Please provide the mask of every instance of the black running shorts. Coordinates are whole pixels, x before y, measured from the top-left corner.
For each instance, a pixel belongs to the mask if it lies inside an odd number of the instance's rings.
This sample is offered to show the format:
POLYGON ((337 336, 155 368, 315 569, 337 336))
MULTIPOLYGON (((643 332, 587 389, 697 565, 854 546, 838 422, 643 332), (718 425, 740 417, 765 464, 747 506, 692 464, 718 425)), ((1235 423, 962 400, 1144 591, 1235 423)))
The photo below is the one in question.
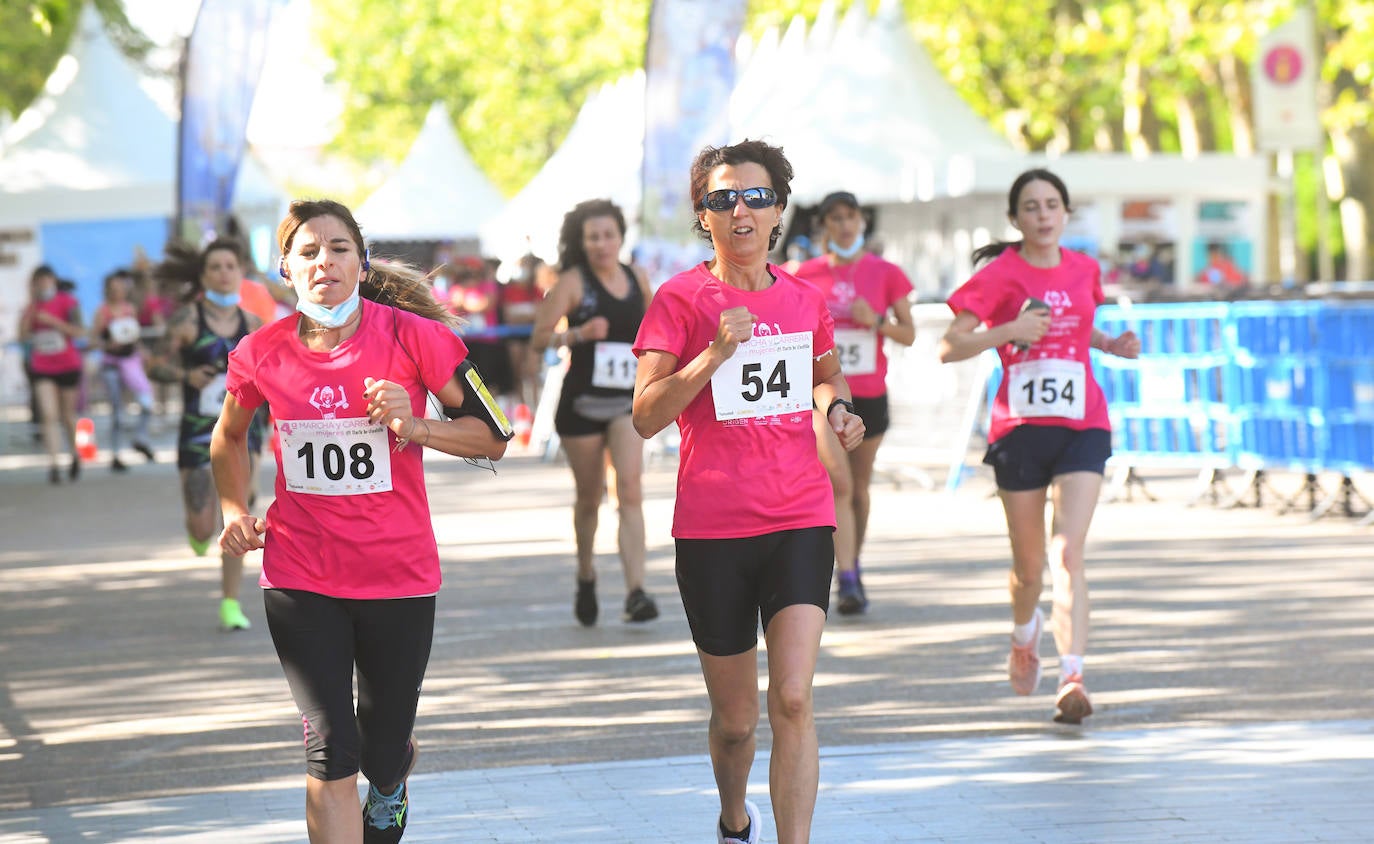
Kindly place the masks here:
POLYGON ((760 620, 765 633, 774 614, 788 606, 807 603, 827 611, 834 560, 833 529, 827 526, 782 531, 754 537, 731 539, 676 539, 676 575, 683 604, 696 647, 712 656, 733 656, 756 647, 760 620))

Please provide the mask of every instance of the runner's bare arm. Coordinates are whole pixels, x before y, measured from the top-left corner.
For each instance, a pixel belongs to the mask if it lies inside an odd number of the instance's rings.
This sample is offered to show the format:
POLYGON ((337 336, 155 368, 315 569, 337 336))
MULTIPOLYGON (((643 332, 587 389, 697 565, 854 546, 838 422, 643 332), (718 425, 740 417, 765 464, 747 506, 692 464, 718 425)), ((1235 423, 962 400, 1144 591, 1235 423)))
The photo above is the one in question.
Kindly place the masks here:
POLYGON ((225 527, 221 534, 220 543, 222 549, 234 555, 241 555, 249 550, 263 547, 262 535, 265 529, 263 520, 252 515, 248 506, 249 491, 251 483, 251 466, 247 435, 256 409, 244 408, 232 394, 226 394, 221 414, 212 434, 210 447, 212 472, 219 497, 225 527))

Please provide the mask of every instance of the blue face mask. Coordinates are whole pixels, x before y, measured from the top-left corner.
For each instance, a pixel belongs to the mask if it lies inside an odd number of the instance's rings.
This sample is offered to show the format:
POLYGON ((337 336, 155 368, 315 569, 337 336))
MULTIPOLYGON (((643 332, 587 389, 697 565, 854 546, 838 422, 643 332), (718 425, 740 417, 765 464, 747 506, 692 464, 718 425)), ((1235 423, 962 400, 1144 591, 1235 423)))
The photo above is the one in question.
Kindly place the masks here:
POLYGON ((296 310, 306 317, 326 328, 339 328, 346 324, 358 309, 359 303, 358 285, 348 299, 331 308, 308 300, 300 286, 296 286, 297 298, 296 310))
POLYGON ((223 293, 207 289, 203 292, 207 300, 221 307, 236 307, 240 301, 240 296, 239 292, 223 293))
POLYGON ((833 240, 828 240, 828 250, 843 260, 851 259, 863 249, 865 241, 864 233, 860 232, 853 243, 849 248, 843 249, 836 244, 833 240))

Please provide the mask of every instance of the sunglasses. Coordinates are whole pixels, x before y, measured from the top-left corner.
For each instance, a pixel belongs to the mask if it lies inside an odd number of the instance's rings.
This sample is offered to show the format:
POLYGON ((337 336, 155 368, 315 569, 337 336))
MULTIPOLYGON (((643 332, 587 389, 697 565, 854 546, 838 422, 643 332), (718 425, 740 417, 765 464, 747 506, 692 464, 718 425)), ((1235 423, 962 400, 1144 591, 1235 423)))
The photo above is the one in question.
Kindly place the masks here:
POLYGON ((774 206, 777 202, 777 196, 773 189, 765 187, 753 187, 744 190, 724 189, 717 190, 706 193, 702 200, 702 207, 709 210, 720 212, 733 210, 739 199, 743 198, 746 207, 753 209, 761 209, 774 206))

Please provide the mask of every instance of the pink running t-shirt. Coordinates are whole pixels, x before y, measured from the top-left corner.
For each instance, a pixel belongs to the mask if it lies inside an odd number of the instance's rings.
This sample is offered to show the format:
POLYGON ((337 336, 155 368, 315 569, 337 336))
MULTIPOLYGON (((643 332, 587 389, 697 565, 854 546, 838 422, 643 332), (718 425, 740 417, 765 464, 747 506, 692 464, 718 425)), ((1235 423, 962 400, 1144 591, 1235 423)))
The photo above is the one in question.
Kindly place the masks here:
POLYGON ((721 422, 713 384, 708 383, 677 418, 681 439, 673 537, 695 539, 742 538, 800 528, 835 526, 832 488, 818 457, 811 425, 812 359, 833 349, 833 323, 818 290, 773 265, 767 265, 776 282, 762 291, 745 291, 721 282, 702 263, 667 280, 656 292, 641 324, 633 348, 636 356, 653 349, 676 356, 678 370, 694 359, 716 338, 721 311, 743 305, 758 318, 753 339, 739 346, 735 356, 715 374, 720 378, 735 375, 720 397, 727 419, 721 422), (730 416, 731 411, 745 414, 752 396, 802 404, 799 409, 776 415, 730 416), (765 348, 799 342, 809 332, 807 348, 791 350, 787 367, 779 368, 782 352, 757 364, 745 362, 765 348), (775 335, 799 335, 773 341, 775 335))
POLYGON ((886 394, 886 376, 888 369, 883 337, 873 328, 861 328, 851 317, 854 300, 862 297, 885 321, 887 311, 897 302, 910 295, 914 287, 901 268, 871 253, 865 253, 857 262, 844 266, 833 266, 828 255, 806 261, 797 268, 796 275, 816 286, 823 294, 835 324, 845 377, 853 397, 877 398, 886 394))
POLYGON ((299 314, 283 318, 245 337, 230 354, 226 388, 245 409, 269 402, 277 431, 274 446, 277 468, 274 503, 268 508, 261 586, 295 589, 348 599, 383 599, 432 595, 439 590, 441 574, 423 474, 422 447, 414 444, 395 452, 396 435, 367 420, 364 379, 387 379, 406 387, 415 416, 424 416, 428 393, 442 390, 468 353, 464 343, 444 324, 364 299, 358 330, 329 353, 309 351, 297 336, 299 314))
POLYGON ((1061 248, 1061 262, 1053 268, 1038 268, 1027 263, 1016 248, 1008 248, 949 296, 946 303, 956 315, 966 310, 990 327, 1014 321, 1029 296, 1051 305, 1052 319, 1048 334, 1022 353, 1009 343, 997 349, 1004 373, 992 409, 989 442, 994 442, 1021 424, 1060 426, 1076 430, 1093 429, 1110 430, 1107 404, 1091 370, 1090 351, 1094 311, 1104 300, 1097 261, 1081 253, 1061 248))
POLYGON ((37 312, 45 312, 66 323, 71 323, 79 309, 78 299, 64 291, 59 291, 48 300, 32 304, 30 315, 30 368, 37 375, 61 375, 80 370, 82 366, 82 355, 73 338, 54 327, 41 323, 37 319, 37 312))

